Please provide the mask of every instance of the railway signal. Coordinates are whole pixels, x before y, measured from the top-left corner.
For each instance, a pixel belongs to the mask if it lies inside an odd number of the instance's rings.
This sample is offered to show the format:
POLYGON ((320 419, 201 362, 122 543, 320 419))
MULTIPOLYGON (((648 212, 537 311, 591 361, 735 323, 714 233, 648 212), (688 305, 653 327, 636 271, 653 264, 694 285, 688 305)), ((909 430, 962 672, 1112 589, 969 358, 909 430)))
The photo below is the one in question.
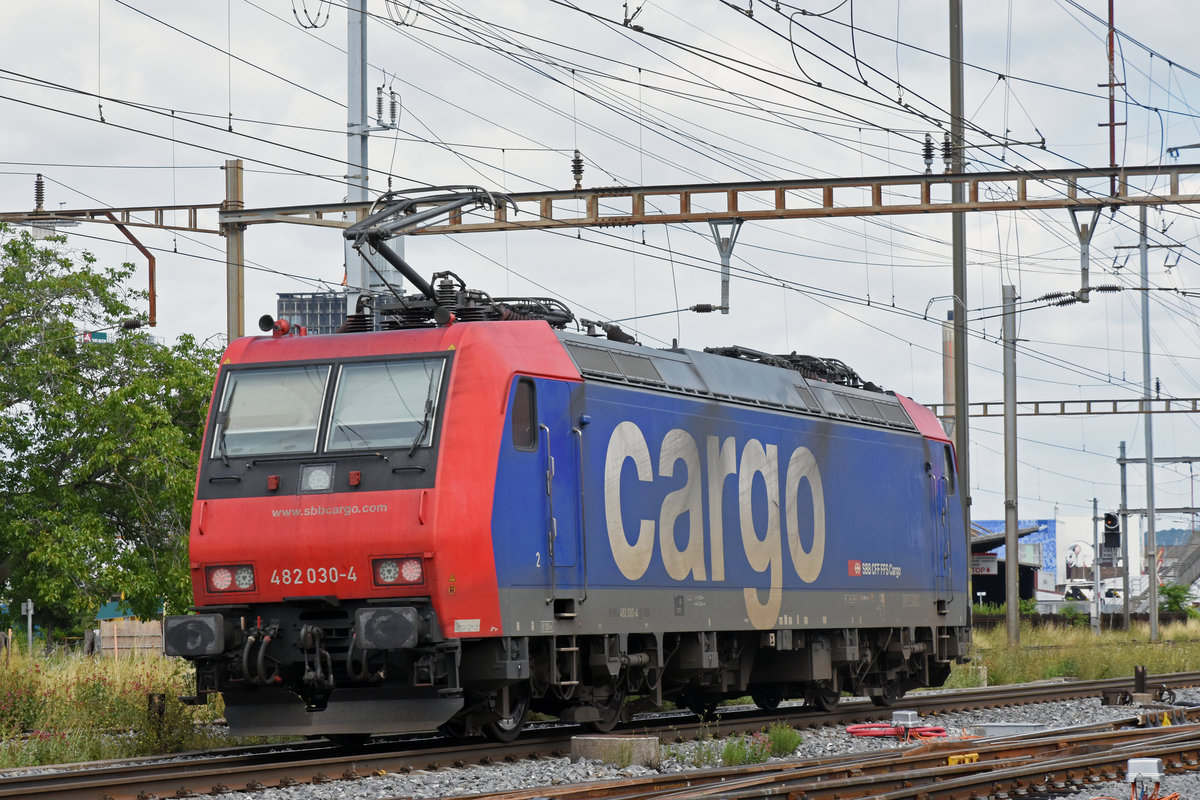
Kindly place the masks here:
POLYGON ((1103 516, 1103 533, 1104 537, 1103 542, 1105 548, 1116 549, 1120 547, 1121 541, 1121 530, 1119 517, 1117 513, 1113 512, 1106 512, 1103 516))

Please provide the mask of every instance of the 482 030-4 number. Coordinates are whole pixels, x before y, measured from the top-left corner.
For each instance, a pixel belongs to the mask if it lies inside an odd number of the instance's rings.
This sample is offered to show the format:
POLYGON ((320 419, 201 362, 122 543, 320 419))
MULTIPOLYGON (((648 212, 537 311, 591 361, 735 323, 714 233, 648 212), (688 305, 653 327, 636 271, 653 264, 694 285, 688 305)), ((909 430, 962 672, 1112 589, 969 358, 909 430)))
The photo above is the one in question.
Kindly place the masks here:
POLYGON ((337 583, 341 581, 357 582, 358 578, 353 566, 341 569, 335 566, 330 567, 286 568, 273 570, 270 581, 273 584, 294 585, 326 583, 337 583))

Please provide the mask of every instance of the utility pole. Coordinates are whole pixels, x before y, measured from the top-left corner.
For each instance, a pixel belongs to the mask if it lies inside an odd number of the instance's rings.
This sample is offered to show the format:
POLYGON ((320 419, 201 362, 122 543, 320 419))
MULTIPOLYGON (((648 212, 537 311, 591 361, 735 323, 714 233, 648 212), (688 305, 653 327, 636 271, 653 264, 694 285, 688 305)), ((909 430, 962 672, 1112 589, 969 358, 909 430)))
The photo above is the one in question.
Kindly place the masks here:
MULTIPOLYGON (((347 152, 346 171, 347 205, 355 208, 346 227, 366 217, 370 205, 369 182, 369 134, 373 131, 389 130, 396 128, 396 106, 394 92, 392 96, 390 124, 383 119, 383 88, 378 88, 377 127, 369 125, 367 90, 368 50, 367 21, 367 0, 347 0, 347 152)), ((359 292, 347 292, 347 313, 356 313, 358 296, 386 286, 399 287, 402 283, 402 275, 367 246, 362 253, 354 249, 354 243, 346 239, 344 246, 346 281, 349 286, 356 286, 359 292)), ((404 254, 404 240, 401 236, 390 246, 400 257, 404 254)))
POLYGON ((1091 626, 1093 633, 1098 634, 1101 630, 1101 595, 1100 564, 1099 517, 1098 506, 1098 498, 1092 498, 1093 511, 1093 612, 1091 626))
POLYGON ((1004 358, 1003 368, 1005 413, 1004 420, 1005 500, 1006 606, 1006 620, 1009 646, 1016 646, 1019 642, 1019 553, 1017 500, 1018 496, 1016 397, 1016 351, 1015 308, 1016 292, 1014 285, 1002 285, 1004 358))
MULTIPOLYGON (((969 464, 969 424, 968 361, 965 214, 956 210, 952 215, 953 293, 954 297, 953 342, 955 377, 955 411, 954 436, 959 479, 963 500, 964 528, 967 532, 967 551, 970 549, 971 490, 969 464)), ((965 172, 963 50, 962 0, 949 0, 951 132, 952 171, 959 176, 965 172)), ((952 203, 963 203, 965 198, 964 184, 959 180, 952 184, 952 203)))
POLYGON ((1131 622, 1130 615, 1131 611, 1130 602, 1130 571, 1131 567, 1129 541, 1129 519, 1127 497, 1126 470, 1126 442, 1121 440, 1119 451, 1120 481, 1120 506, 1119 511, 1121 530, 1121 550, 1124 567, 1122 588, 1123 602, 1123 614, 1124 630, 1129 631, 1131 622))
MULTIPOLYGON (((226 306, 227 318, 227 344, 244 335, 244 236, 245 224, 238 222, 221 222, 220 229, 226 240, 227 292, 226 306)), ((244 209, 243 192, 243 162, 239 159, 225 161, 225 176, 226 198, 222 206, 223 211, 240 211, 244 209)))
POLYGON ((21 613, 27 617, 27 640, 28 652, 32 657, 33 651, 33 623, 32 619, 34 612, 34 604, 31 599, 27 599, 21 606, 21 613))
MULTIPOLYGON (((1150 642, 1158 642, 1158 583, 1157 550, 1155 528, 1154 464, 1153 451, 1153 414, 1145 413, 1144 419, 1146 487, 1147 539, 1149 563, 1150 595, 1150 642)), ((1142 342, 1143 356, 1143 396, 1148 405, 1152 395, 1150 353, 1147 218, 1146 208, 1142 205, 1139 209, 1139 244, 1141 287, 1142 342)))
MULTIPOLYGON (((367 68, 367 31, 366 0, 347 0, 348 117, 347 122, 348 143, 346 169, 347 200, 351 203, 367 203, 368 151, 366 72, 367 68)), ((371 271, 367 259, 354 250, 352 243, 348 240, 344 243, 347 283, 353 283, 356 279, 360 292, 366 292, 370 286, 371 271)), ((348 293, 348 313, 354 313, 357 295, 348 293)))
MULTIPOLYGON (((1108 0, 1108 19, 1107 52, 1109 79, 1107 83, 1097 85, 1108 88, 1108 97, 1109 119, 1108 123, 1099 123, 1100 127, 1109 127, 1110 141, 1110 168, 1117 168, 1115 128, 1119 125, 1125 125, 1124 121, 1118 124, 1115 119, 1115 89, 1125 83, 1116 83, 1115 62, 1115 36, 1114 13, 1114 0, 1108 0)), ((1117 193, 1117 176, 1113 174, 1110 178, 1110 196, 1115 198, 1117 193)))

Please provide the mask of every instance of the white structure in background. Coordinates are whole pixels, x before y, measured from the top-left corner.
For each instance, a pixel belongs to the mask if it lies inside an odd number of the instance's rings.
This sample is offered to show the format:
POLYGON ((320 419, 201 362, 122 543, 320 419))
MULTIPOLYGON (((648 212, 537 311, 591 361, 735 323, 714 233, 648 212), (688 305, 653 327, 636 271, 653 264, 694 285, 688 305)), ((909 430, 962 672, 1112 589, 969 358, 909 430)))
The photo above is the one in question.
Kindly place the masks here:
MULTIPOLYGON (((1069 516, 1056 518, 1056 573, 1054 577, 1055 589, 1049 590, 1049 581, 1043 580, 1039 585, 1039 600, 1057 600, 1076 586, 1089 601, 1092 597, 1095 528, 1091 516, 1069 516)), ((1129 581, 1131 598, 1137 598, 1145 592, 1148 586, 1148 579, 1145 573, 1145 520, 1139 516, 1132 516, 1128 519, 1131 530, 1125 532, 1130 562, 1129 581)), ((1114 589, 1119 591, 1122 587, 1122 575, 1108 576, 1107 570, 1101 582, 1103 592, 1114 589)), ((1105 605, 1105 612, 1119 610, 1121 603, 1120 598, 1109 598, 1105 605)), ((1133 611, 1145 611, 1135 607, 1133 611)))

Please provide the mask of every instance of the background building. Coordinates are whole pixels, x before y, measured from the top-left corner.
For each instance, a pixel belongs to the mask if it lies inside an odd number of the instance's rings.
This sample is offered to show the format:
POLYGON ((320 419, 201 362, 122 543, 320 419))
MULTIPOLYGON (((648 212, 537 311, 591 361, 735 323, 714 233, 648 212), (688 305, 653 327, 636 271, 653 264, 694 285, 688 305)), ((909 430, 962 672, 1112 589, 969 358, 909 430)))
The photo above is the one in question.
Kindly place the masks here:
POLYGON ((277 295, 277 318, 286 318, 291 324, 305 327, 310 335, 323 334, 332 334, 345 322, 347 309, 347 296, 344 290, 318 293, 281 293, 277 295))

